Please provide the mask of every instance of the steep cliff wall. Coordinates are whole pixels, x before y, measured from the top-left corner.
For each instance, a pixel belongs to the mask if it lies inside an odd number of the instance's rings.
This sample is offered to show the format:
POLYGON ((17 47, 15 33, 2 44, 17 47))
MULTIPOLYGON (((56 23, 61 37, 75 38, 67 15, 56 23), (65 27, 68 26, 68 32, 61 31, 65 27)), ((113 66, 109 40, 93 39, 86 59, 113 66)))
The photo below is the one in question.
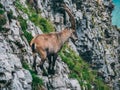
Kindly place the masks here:
POLYGON ((104 82, 111 84, 112 87, 113 85, 113 89, 117 90, 119 85, 118 81, 119 75, 119 65, 120 67, 119 60, 119 42, 118 42, 120 34, 116 27, 112 26, 111 21, 111 13, 113 9, 114 6, 113 6, 111 1, 110 0, 106 1, 102 0, 97 0, 96 2, 87 0, 85 3, 83 1, 80 9, 83 15, 84 16, 80 19, 79 17, 78 24, 78 31, 77 29, 79 39, 77 43, 77 48, 80 54, 84 59, 85 60, 91 64, 93 69, 98 70, 99 75, 106 81, 104 82), (98 1, 101 1, 99 4, 98 1))
MULTIPOLYGON (((119 68, 120 66, 119 62, 120 56, 119 57, 120 49, 120 40, 119 42, 120 36, 120 31, 115 27, 111 25, 111 13, 113 6, 110 0, 106 1, 102 0, 95 0, 97 1, 91 0, 92 1, 86 0, 0 0, 0 59, 0 89, 3 90, 94 90, 108 90, 109 86, 113 90, 119 90, 119 80, 120 72, 119 68), (58 31, 62 30, 62 28, 66 26, 70 26, 69 17, 65 12, 65 11, 59 8, 62 3, 64 3, 70 8, 73 13, 75 17, 77 26, 76 31, 78 36, 78 40, 76 41, 69 40, 69 43, 63 47, 63 50, 58 54, 60 55, 57 60, 55 67, 55 75, 48 75, 47 72, 48 64, 47 60, 44 65, 45 71, 38 68, 38 75, 36 75, 31 67, 33 63, 33 58, 29 43, 33 36, 38 34, 51 32, 56 30, 58 31), (78 57, 78 53, 82 58, 78 57), (91 71, 90 67, 93 69, 91 71)), ((37 57, 37 61, 39 64, 40 60, 39 54, 37 57)))

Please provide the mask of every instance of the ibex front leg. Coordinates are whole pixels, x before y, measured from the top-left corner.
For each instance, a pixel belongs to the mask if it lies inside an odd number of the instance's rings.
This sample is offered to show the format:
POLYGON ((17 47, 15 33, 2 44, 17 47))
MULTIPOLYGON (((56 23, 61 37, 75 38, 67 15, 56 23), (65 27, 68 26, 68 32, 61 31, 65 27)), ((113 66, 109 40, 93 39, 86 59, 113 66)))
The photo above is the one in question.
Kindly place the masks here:
POLYGON ((53 55, 53 57, 52 68, 51 72, 52 70, 51 74, 55 74, 55 68, 54 70, 56 60, 58 55, 56 54, 53 55))
POLYGON ((54 55, 49 55, 48 58, 49 64, 48 73, 50 74, 54 74, 55 72, 54 68, 57 57, 57 54, 52 54, 54 55))
POLYGON ((48 55, 48 63, 49 61, 48 73, 51 74, 52 61, 52 56, 50 55, 48 55))
POLYGON ((41 50, 40 48, 39 52, 41 59, 41 60, 40 64, 36 65, 39 67, 42 69, 43 69, 43 65, 46 59, 46 57, 47 55, 45 50, 41 50))

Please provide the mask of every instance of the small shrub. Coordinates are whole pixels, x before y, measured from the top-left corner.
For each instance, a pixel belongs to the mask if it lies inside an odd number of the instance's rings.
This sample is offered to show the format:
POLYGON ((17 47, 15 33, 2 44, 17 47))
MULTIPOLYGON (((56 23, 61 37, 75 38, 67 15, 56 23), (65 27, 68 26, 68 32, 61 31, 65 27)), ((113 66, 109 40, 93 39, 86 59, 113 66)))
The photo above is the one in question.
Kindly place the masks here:
POLYGON ((74 73, 70 73, 69 76, 69 78, 78 78, 78 75, 77 74, 73 72, 74 73))
POLYGON ((0 15, 0 26, 4 25, 5 23, 6 25, 6 17, 5 19, 4 15, 0 15))
POLYGON ((31 41, 33 37, 31 33, 30 33, 25 30, 24 31, 23 29, 24 35, 26 38, 28 42, 29 44, 30 42, 31 41))
POLYGON ((36 13, 32 13, 29 17, 29 19, 33 22, 34 22, 35 25, 39 25, 39 17, 36 13))
POLYGON ((7 11, 7 15, 10 22, 12 20, 10 19, 15 19, 17 17, 13 16, 13 13, 11 9, 8 13, 7 11))
POLYGON ((20 16, 19 15, 18 19, 20 23, 22 30, 24 34, 24 35, 29 43, 31 42, 29 41, 31 41, 33 37, 32 34, 26 31, 27 27, 27 25, 26 20, 25 20, 20 16))
POLYGON ((48 21, 48 20, 44 18, 40 18, 40 19, 39 23, 42 28, 42 31, 46 33, 53 32, 54 30, 54 28, 50 21, 48 21))
POLYGON ((30 74, 31 72, 32 78, 32 90, 41 90, 41 89, 43 85, 43 80, 36 75, 34 71, 30 69, 30 67, 27 63, 27 62, 23 60, 22 63, 23 68, 27 70, 29 70, 30 74))
POLYGON ((32 90, 40 90, 41 87, 42 89, 43 84, 43 80, 36 75, 31 69, 30 72, 32 76, 33 80, 32 81, 32 90))
POLYGON ((15 7, 16 5, 17 9, 21 10, 23 12, 28 14, 29 10, 28 12, 28 9, 23 6, 19 1, 20 0, 16 0, 15 3, 15 7))
POLYGON ((18 20, 20 23, 22 30, 26 30, 27 29, 27 25, 26 20, 25 20, 20 16, 18 16, 18 20))
POLYGON ((22 67, 27 70, 31 69, 30 68, 26 61, 24 59, 22 62, 22 67))
POLYGON ((54 28, 51 22, 44 18, 41 18, 41 16, 35 13, 32 13, 29 17, 30 20, 35 23, 36 26, 40 26, 38 27, 45 33, 53 32, 54 30, 54 28))
POLYGON ((3 6, 0 2, 0 8, 3 8, 3 6))
POLYGON ((5 29, 3 28, 1 27, 6 24, 6 19, 4 15, 0 15, 0 31, 3 31, 5 29))
POLYGON ((1 9, 0 10, 0 15, 3 15, 5 11, 1 9))

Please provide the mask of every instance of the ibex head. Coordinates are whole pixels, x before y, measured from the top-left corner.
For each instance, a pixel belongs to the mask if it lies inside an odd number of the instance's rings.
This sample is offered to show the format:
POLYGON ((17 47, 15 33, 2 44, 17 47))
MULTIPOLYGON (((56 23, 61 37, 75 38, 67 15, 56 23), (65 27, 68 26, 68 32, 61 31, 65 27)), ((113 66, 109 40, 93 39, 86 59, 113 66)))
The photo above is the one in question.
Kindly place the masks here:
POLYGON ((76 28, 75 20, 73 14, 70 9, 65 5, 67 4, 63 4, 61 5, 62 7, 67 13, 70 17, 71 27, 67 29, 72 30, 71 40, 72 39, 76 41, 78 38, 76 34, 76 30, 75 32, 76 28))

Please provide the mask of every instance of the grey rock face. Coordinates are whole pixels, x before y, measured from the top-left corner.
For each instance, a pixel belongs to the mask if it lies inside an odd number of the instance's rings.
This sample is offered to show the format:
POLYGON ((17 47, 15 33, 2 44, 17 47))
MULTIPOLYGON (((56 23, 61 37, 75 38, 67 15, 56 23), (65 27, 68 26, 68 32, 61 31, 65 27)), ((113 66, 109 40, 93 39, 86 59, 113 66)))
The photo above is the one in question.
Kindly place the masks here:
POLYGON ((23 68, 22 70, 22 66, 20 60, 16 55, 8 53, 1 53, 0 56, 0 80, 1 84, 0 82, 0 87, 4 89, 4 88, 8 89, 6 88, 11 89, 12 87, 12 90, 18 90, 16 89, 23 90, 24 86, 23 86, 26 82, 26 88, 28 88, 32 87, 28 84, 32 82, 32 79, 30 73, 28 72, 25 73, 23 68), (25 74, 27 78, 29 75, 29 82, 25 77, 25 74))
POLYGON ((71 79, 70 82, 71 82, 72 90, 81 90, 81 86, 80 88, 79 83, 77 80, 71 79))
MULTIPOLYGON (((69 21, 69 17, 67 14, 64 18, 64 14, 60 12, 58 8, 60 4, 61 3, 65 2, 69 7, 75 15, 77 28, 78 41, 75 42, 75 45, 70 41, 69 45, 87 61, 91 64, 92 68, 98 70, 98 74, 104 79, 106 83, 110 84, 113 89, 115 90, 119 90, 119 86, 120 72, 119 68, 120 66, 120 55, 119 57, 120 49, 120 40, 119 42, 120 36, 120 32, 118 32, 116 28, 111 25, 110 15, 111 11, 111 0, 107 1, 105 1, 101 0, 100 5, 96 4, 97 2, 93 0, 60 0, 52 0, 54 1, 48 0, 37 0, 37 8, 41 10, 41 15, 46 18, 48 18, 55 24, 55 28, 60 32, 63 28, 65 23, 66 26, 70 24, 69 21)), ((19 20, 13 19, 9 22, 7 15, 5 11, 5 15, 7 22, 4 26, 8 29, 8 33, 0 32, 0 89, 5 90, 31 90, 32 88, 31 89, 32 78, 30 72, 24 69, 23 70, 22 63, 21 65, 22 60, 26 60, 31 66, 33 62, 32 52, 26 39, 23 35, 21 29, 20 22, 17 21, 19 20)), ((55 75, 41 76, 41 71, 38 67, 39 74, 40 73, 39 77, 43 79, 46 90, 81 90, 81 88, 77 80, 75 79, 69 79, 68 76, 69 72, 70 72, 66 64, 58 57, 58 59, 55 66, 55 75)), ((31 33, 33 37, 37 34, 41 34, 42 32, 41 30, 30 21, 28 15, 22 12, 23 11, 16 10, 14 3, 15 0, 1 0, 0 2, 4 7, 6 12, 11 10, 12 10, 13 14, 13 16, 18 17, 16 16, 21 15, 26 21, 28 26, 27 31, 31 33)), ((27 7, 25 0, 20 0, 20 3, 27 7)), ((48 67, 48 63, 46 60, 44 67, 47 69, 48 67)), ((39 64, 40 60, 39 54, 37 57, 37 64, 38 62, 39 64)))
MULTIPOLYGON (((21 62, 22 59, 21 58, 23 57, 19 58, 21 52, 20 47, 21 47, 25 46, 25 42, 23 42, 23 40, 21 36, 21 31, 19 23, 17 20, 13 20, 13 18, 10 23, 8 20, 7 14, 6 16, 6 19, 7 21, 5 25, 5 27, 9 30, 6 32, 0 32, 0 90, 31 90, 32 77, 31 76, 30 72, 26 71, 28 70, 23 69, 21 62)), ((12 0, 4 0, 0 1, 0 3, 5 7, 5 11, 9 11, 11 10, 13 11, 13 15, 17 17, 17 13, 13 4, 14 1, 12 0)), ((4 13, 6 14, 6 12, 4 13)))
MULTIPOLYGON (((118 52, 116 52, 117 48, 118 47, 119 47, 118 39, 119 35, 120 35, 118 31, 115 27, 111 25, 111 21, 110 16, 111 12, 109 8, 109 5, 111 5, 111 2, 103 1, 101 2, 101 6, 94 6, 96 5, 95 3, 91 3, 87 0, 84 4, 83 2, 83 11, 80 12, 84 12, 83 19, 77 21, 78 25, 78 29, 77 32, 79 39, 77 43, 76 42, 77 48, 80 54, 87 62, 91 63, 93 69, 97 69, 99 73, 103 73, 101 74, 106 83, 113 84, 112 82, 117 83, 117 81, 113 78, 118 78, 119 74, 118 72, 118 68, 116 68, 114 67, 120 66, 118 56, 119 58, 118 52), (90 3, 88 7, 86 4, 86 3, 90 3), (98 7, 99 9, 97 10, 96 8, 98 7), (93 13, 94 11, 95 15, 93 13)), ((114 87, 117 87, 113 85, 111 85, 114 87)))
MULTIPOLYGON (((24 90, 26 87, 26 90, 30 90, 31 88, 31 84, 29 84, 33 81, 32 80, 30 73, 22 68, 22 65, 19 58, 18 59, 17 55, 14 54, 10 51, 12 51, 10 47, 10 43, 9 45, 8 42, 5 41, 5 39, 1 41, 0 42, 0 50, 2 50, 2 52, 0 52, 0 88, 3 90, 24 90)), ((3 39, 3 36, 1 36, 1 39, 3 39)))
POLYGON ((73 90, 81 90, 80 86, 77 80, 76 79, 72 79, 68 78, 68 75, 70 71, 69 70, 67 66, 64 62, 61 61, 60 57, 59 57, 56 62, 55 69, 55 75, 41 76, 39 77, 43 78, 45 86, 47 90, 70 90, 68 89, 73 90))

